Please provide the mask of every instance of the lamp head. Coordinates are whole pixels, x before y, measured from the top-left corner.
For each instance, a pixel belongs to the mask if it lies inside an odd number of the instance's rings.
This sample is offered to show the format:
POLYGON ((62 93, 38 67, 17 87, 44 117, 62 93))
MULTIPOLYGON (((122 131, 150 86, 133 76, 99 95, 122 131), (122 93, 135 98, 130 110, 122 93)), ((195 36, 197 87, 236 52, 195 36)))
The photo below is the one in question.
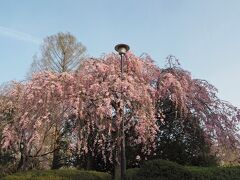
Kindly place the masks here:
POLYGON ((126 44, 119 44, 115 46, 115 49, 120 55, 128 53, 126 52, 131 48, 126 44))

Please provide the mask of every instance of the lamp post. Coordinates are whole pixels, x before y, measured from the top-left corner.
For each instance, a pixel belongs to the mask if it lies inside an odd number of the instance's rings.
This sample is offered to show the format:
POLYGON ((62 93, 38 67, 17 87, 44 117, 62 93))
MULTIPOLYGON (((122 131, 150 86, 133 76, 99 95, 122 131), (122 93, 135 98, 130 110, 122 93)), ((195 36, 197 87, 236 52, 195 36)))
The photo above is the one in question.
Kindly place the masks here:
MULTIPOLYGON (((124 121, 124 106, 120 104, 120 109, 121 127, 121 160, 121 180, 126 180, 126 162, 125 145, 125 138, 124 121)), ((124 44, 119 44, 115 46, 115 49, 119 54, 121 58, 120 68, 121 70, 121 82, 123 79, 123 64, 124 66, 123 57, 124 57, 126 53, 130 48, 128 45, 124 44)), ((122 84, 121 86, 121 95, 120 100, 121 98, 121 103, 123 103, 122 96, 122 84)))

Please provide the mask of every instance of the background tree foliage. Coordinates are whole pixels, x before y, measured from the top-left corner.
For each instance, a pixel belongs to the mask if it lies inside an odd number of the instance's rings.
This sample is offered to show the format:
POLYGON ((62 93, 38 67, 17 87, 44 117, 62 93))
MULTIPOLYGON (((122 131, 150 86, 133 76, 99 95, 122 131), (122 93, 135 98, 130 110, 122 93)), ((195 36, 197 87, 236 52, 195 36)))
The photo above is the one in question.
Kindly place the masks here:
POLYGON ((41 46, 41 52, 39 56, 35 55, 34 58, 33 62, 31 66, 30 73, 34 73, 43 71, 47 71, 59 73, 66 72, 72 72, 78 69, 82 60, 83 60, 85 56, 86 48, 82 43, 77 41, 76 37, 72 35, 68 32, 69 33, 64 33, 60 32, 56 34, 48 37, 47 37, 43 40, 43 44, 41 46))
POLYGON ((201 128, 199 120, 195 117, 190 114, 185 117, 182 117, 179 111, 174 106, 171 101, 166 100, 163 104, 164 108, 165 119, 164 121, 158 120, 160 130, 158 136, 157 140, 158 144, 156 154, 153 158, 163 159, 172 161, 176 162, 180 164, 189 165, 206 166, 215 165, 217 164, 217 160, 214 153, 211 150, 212 142, 205 138, 205 134, 202 128, 201 128), (182 118, 186 119, 184 122, 182 118))

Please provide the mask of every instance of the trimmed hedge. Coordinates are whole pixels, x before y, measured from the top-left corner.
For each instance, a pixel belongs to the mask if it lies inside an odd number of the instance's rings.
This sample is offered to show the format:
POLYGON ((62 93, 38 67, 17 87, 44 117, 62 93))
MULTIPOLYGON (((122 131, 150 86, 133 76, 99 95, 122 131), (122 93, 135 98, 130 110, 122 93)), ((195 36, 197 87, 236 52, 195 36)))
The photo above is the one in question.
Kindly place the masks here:
POLYGON ((134 168, 130 169, 127 169, 126 176, 127 174, 127 180, 136 180, 137 179, 138 171, 141 169, 139 168, 134 168))
POLYGON ((187 169, 191 172, 191 175, 192 179, 190 180, 240 180, 240 167, 238 166, 234 166, 230 167, 184 167, 187 169))
POLYGON ((161 160, 154 160, 152 161, 147 161, 141 168, 129 169, 127 171, 127 180, 240 180, 240 166, 224 167, 197 167, 183 166, 169 161, 161 160))
POLYGON ((191 176, 189 171, 187 169, 180 165, 176 163, 164 160, 151 160, 153 161, 149 161, 145 162, 141 168, 135 171, 133 170, 129 170, 128 173, 132 174, 130 175, 132 176, 128 175, 129 180, 175 180, 185 180, 190 179, 191 176))
POLYGON ((25 172, 21 172, 10 175, 3 178, 3 180, 111 180, 111 175, 107 174, 107 173, 92 171, 84 171, 73 169, 61 169, 59 170, 41 170, 43 171, 37 170, 29 171, 25 172))

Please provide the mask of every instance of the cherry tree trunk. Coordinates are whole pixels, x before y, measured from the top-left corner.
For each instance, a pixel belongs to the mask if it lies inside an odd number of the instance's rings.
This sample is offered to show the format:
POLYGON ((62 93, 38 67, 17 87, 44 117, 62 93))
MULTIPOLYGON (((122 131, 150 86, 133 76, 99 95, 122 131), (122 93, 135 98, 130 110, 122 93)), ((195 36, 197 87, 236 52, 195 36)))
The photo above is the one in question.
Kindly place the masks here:
POLYGON ((58 148, 55 152, 54 150, 53 156, 52 165, 51 169, 59 169, 61 166, 60 160, 61 156, 60 155, 59 150, 58 148))
POLYGON ((116 180, 121 180, 121 163, 120 165, 121 159, 121 153, 120 148, 116 153, 116 160, 114 164, 114 170, 113 179, 116 180))
POLYGON ((59 138, 60 140, 59 136, 56 141, 54 147, 55 145, 53 155, 52 165, 51 169, 59 169, 61 166, 61 162, 59 161, 61 161, 60 146, 60 142, 59 138))
POLYGON ((19 161, 17 169, 19 170, 23 170, 24 171, 28 169, 28 161, 27 150, 25 146, 26 145, 21 144, 22 147, 20 147, 20 152, 21 154, 20 161, 19 161))
POLYGON ((92 170, 93 168, 92 169, 93 163, 93 158, 90 153, 89 153, 87 157, 87 164, 86 169, 88 170, 92 170))

